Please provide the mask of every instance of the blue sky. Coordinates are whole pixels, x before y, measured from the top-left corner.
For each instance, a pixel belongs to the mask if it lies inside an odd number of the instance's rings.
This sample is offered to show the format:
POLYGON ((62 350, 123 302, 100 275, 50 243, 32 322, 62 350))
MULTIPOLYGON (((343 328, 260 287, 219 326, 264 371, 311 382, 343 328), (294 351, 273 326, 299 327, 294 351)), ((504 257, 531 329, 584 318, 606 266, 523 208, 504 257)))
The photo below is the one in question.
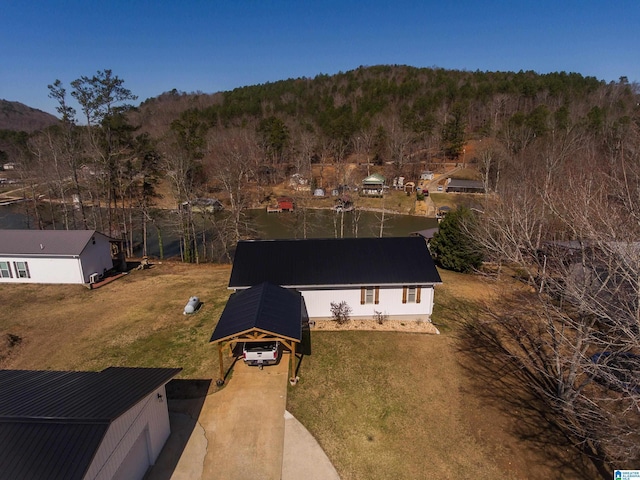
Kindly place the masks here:
POLYGON ((350 70, 362 65, 394 64, 484 71, 531 70, 541 73, 556 71, 576 72, 609 81, 625 76, 631 81, 640 81, 640 1, 542 0, 532 1, 424 1, 402 0, 334 1, 225 0, 123 1, 0 0, 0 98, 23 103, 55 114, 55 104, 48 96, 47 85, 59 78, 66 86, 82 75, 92 76, 98 70, 111 69, 125 84, 141 101, 170 90, 213 92, 284 79, 350 70))

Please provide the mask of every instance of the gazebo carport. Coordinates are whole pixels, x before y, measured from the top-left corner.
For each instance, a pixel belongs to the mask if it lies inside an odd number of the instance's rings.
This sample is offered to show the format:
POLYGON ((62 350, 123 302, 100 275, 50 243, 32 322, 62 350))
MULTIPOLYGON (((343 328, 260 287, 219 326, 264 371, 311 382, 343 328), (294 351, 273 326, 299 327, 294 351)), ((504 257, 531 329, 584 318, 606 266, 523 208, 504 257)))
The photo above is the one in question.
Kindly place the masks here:
POLYGON ((223 363, 223 344, 228 342, 231 353, 239 342, 253 342, 278 341, 290 352, 289 377, 292 384, 296 383, 295 359, 298 351, 300 362, 304 354, 310 354, 310 335, 308 315, 304 299, 299 292, 266 282, 235 293, 230 296, 209 342, 218 344, 220 376, 216 383, 222 386, 225 377, 223 363))

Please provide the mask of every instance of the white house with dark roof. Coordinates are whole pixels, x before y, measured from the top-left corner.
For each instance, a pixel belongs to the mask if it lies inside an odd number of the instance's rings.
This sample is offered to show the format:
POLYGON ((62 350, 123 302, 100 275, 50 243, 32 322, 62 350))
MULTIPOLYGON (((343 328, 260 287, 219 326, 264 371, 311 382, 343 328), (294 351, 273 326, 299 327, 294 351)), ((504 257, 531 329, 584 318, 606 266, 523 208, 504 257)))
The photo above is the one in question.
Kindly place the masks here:
POLYGON ((446 182, 446 192, 472 193, 485 193, 485 187, 482 181, 448 178, 446 182))
POLYGON ((114 267, 113 255, 117 257, 120 251, 120 241, 112 239, 94 230, 0 230, 0 282, 9 283, 89 284, 114 267))
POLYGON ((303 296, 310 319, 332 319, 331 303, 346 302, 351 308, 350 317, 373 319, 377 311, 391 320, 429 320, 433 310, 434 287, 442 282, 425 242, 421 237, 390 237, 384 238, 316 239, 290 240, 241 241, 237 244, 229 285, 230 289, 241 290, 266 282, 299 291, 303 296))
POLYGON ((112 367, 98 372, 0 370, 0 475, 1 479, 96 480, 126 479, 142 480, 150 466, 154 464, 170 434, 170 428, 165 385, 182 370, 178 368, 134 368, 112 367))

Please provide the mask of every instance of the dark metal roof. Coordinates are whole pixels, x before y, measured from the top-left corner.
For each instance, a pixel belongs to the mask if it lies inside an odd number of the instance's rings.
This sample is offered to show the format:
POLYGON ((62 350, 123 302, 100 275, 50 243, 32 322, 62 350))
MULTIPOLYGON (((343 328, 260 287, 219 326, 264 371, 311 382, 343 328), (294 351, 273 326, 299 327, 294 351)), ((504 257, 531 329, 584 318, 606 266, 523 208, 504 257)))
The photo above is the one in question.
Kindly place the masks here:
POLYGON ((237 334, 255 329, 269 332, 276 335, 299 341, 302 339, 302 317, 307 317, 304 302, 300 293, 268 283, 263 283, 248 289, 243 290, 231 295, 215 328, 210 341, 212 342, 232 337, 237 334))
POLYGON ((82 478, 112 421, 180 372, 180 368, 133 368, 111 367, 99 372, 79 372, 0 370, 0 446, 0 478, 67 479, 82 478))
POLYGON ((0 230, 0 255, 30 255, 47 256, 70 255, 80 255, 93 236, 98 235, 103 235, 93 230, 0 230))
POLYGON ((244 288, 266 282, 287 287, 318 286, 431 284, 442 282, 429 252, 425 241, 421 237, 411 236, 406 237, 290 240, 242 241, 238 243, 229 284, 230 288, 244 288))
POLYGON ((429 240, 433 238, 435 234, 439 231, 439 227, 432 227, 434 228, 430 228, 413 232, 409 233, 415 236, 419 236, 425 239, 429 240))
POLYGON ((7 423, 0 421, 0 443, 2 447, 0 454, 0 479, 67 479, 71 480, 83 478, 109 426, 108 424, 66 423, 51 422, 31 423, 7 423))
POLYGON ((456 188, 467 189, 480 190, 484 190, 484 185, 482 181, 471 180, 459 179, 454 179, 452 178, 448 184, 447 187, 448 190, 456 188))

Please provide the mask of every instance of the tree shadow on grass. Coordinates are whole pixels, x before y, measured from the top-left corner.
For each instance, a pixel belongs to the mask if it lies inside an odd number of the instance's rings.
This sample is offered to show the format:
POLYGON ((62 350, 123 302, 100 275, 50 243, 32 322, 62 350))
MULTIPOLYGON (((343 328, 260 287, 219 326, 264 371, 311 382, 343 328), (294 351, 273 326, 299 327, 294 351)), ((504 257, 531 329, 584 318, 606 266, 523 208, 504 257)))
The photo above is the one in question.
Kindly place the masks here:
POLYGON ((469 315, 475 309, 462 308, 455 312, 459 323, 456 329, 459 352, 459 363, 468 374, 474 390, 473 394, 481 399, 484 404, 498 409, 512 419, 511 433, 518 439, 531 445, 544 455, 545 465, 553 471, 558 472, 558 478, 594 478, 597 474, 604 478, 610 478, 612 474, 605 463, 581 445, 562 428, 562 423, 539 392, 531 384, 537 380, 531 374, 514 362, 508 348, 491 325, 478 321, 477 316, 478 309, 476 305, 475 314, 469 315))

